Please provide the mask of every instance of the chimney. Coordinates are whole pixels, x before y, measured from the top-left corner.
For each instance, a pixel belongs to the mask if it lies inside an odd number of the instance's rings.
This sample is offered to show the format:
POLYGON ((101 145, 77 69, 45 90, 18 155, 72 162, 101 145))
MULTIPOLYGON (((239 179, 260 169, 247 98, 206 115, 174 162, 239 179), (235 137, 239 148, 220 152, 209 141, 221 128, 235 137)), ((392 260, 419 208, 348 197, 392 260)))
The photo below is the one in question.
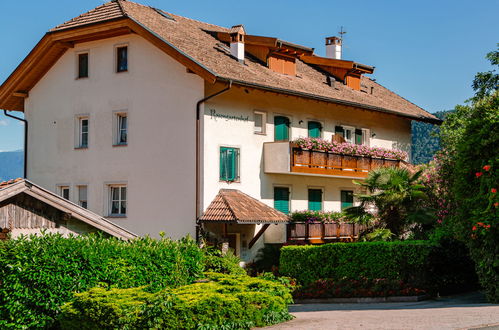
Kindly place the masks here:
POLYGON ((244 63, 245 50, 244 43, 245 30, 243 25, 236 25, 231 28, 229 32, 230 38, 230 47, 231 55, 236 58, 239 62, 244 63))
POLYGON ((327 37, 326 40, 326 56, 327 58, 336 59, 341 59, 342 55, 342 39, 334 36, 335 37, 327 37))

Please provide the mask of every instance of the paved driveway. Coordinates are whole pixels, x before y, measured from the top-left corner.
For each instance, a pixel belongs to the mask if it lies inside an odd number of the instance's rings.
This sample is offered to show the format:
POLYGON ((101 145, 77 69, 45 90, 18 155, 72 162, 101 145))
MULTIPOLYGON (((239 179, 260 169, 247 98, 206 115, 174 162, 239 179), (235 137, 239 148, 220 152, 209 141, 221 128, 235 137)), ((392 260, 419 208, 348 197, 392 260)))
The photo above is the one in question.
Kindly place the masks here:
POLYGON ((485 328, 489 330, 499 330, 499 306, 486 303, 482 295, 478 293, 468 294, 418 302, 402 303, 345 304, 318 304, 296 305, 290 306, 290 311, 296 318, 285 323, 270 327, 264 329, 305 329, 309 330, 332 329, 444 329, 470 329, 485 328))

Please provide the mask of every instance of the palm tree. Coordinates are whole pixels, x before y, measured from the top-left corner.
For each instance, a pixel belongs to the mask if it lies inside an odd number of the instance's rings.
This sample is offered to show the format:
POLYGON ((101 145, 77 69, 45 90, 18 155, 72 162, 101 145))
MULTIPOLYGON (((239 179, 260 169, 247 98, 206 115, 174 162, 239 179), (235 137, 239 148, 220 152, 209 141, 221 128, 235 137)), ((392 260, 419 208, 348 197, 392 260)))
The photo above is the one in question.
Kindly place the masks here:
POLYGON ((355 195, 360 200, 360 205, 352 207, 346 210, 347 217, 357 222, 360 222, 373 228, 380 227, 388 229, 396 236, 399 237, 406 232, 410 225, 425 223, 433 219, 430 211, 423 206, 422 200, 427 198, 422 185, 418 184, 418 180, 421 175, 421 170, 413 174, 405 168, 383 167, 370 172, 367 178, 362 182, 353 181, 354 183, 363 187, 367 193, 355 195))

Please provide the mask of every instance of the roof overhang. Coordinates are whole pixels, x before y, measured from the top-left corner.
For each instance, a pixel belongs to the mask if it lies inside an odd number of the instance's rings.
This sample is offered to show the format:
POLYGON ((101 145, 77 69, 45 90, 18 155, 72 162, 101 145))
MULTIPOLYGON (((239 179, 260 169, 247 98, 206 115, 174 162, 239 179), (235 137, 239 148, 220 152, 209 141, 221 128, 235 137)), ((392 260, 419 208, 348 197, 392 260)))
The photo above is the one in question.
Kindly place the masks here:
POLYGON ((0 203, 15 196, 22 193, 26 194, 44 203, 69 215, 72 217, 85 223, 112 236, 127 240, 132 239, 137 237, 137 235, 90 211, 63 198, 27 180, 23 179, 21 180, 17 180, 10 184, 0 186, 0 203))

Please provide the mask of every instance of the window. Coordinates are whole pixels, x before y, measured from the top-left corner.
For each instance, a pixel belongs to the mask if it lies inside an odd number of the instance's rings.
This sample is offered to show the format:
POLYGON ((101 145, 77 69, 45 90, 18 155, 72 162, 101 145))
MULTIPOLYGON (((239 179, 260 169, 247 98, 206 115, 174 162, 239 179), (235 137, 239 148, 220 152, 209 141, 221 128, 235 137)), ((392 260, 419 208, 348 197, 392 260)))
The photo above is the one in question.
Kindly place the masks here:
POLYGON ((127 46, 123 46, 121 47, 117 47, 117 72, 124 72, 128 71, 128 48, 127 46))
POLYGON ((59 192, 60 196, 68 200, 69 200, 70 194, 70 190, 69 186, 60 186, 59 188, 59 192))
POLYGON ((88 117, 82 117, 78 118, 78 143, 77 147, 80 148, 87 148, 88 146, 89 132, 89 121, 88 117))
POLYGON ((266 132, 266 114, 265 112, 255 111, 254 114, 254 133, 257 134, 265 134, 266 132))
POLYGON ((127 186, 120 186, 110 186, 110 199, 109 214, 112 216, 126 216, 127 212, 126 200, 127 200, 127 186))
POLYGON ((220 181, 235 181, 239 180, 239 149, 235 148, 227 147, 220 147, 220 181))
POLYGON ((274 116, 275 136, 275 141, 288 141, 289 139, 289 126, 290 122, 288 118, 283 116, 276 116, 275 118, 274 116))
POLYGON ((353 205, 353 191, 349 190, 341 190, 341 210, 343 210, 349 207, 352 207, 353 205))
POLYGON ((118 116, 116 121, 117 125, 116 140, 116 144, 119 145, 127 145, 127 140, 128 122, 128 118, 126 113, 120 113, 116 115, 118 116))
POLYGON ((87 53, 81 53, 79 54, 78 55, 78 78, 87 78, 89 75, 88 64, 89 66, 89 54, 87 53))
POLYGON ((320 138, 322 134, 322 126, 320 122, 314 121, 309 121, 308 124, 308 136, 311 138, 320 138))
POLYGON ((78 203, 81 207, 86 208, 87 208, 88 204, 87 199, 87 192, 88 190, 86 185, 81 185, 79 186, 78 187, 78 203))
POLYGON ((289 198, 290 196, 290 192, 288 187, 274 187, 274 208, 279 211, 280 211, 285 214, 289 214, 290 204, 289 198))
POLYGON ((339 135, 344 138, 345 141, 349 143, 361 145, 365 145, 369 146, 370 137, 370 133, 369 129, 357 129, 353 127, 347 126, 335 126, 335 135, 339 135))
POLYGON ((308 209, 311 211, 322 211, 322 193, 323 195, 322 189, 309 189, 308 192, 308 209))

